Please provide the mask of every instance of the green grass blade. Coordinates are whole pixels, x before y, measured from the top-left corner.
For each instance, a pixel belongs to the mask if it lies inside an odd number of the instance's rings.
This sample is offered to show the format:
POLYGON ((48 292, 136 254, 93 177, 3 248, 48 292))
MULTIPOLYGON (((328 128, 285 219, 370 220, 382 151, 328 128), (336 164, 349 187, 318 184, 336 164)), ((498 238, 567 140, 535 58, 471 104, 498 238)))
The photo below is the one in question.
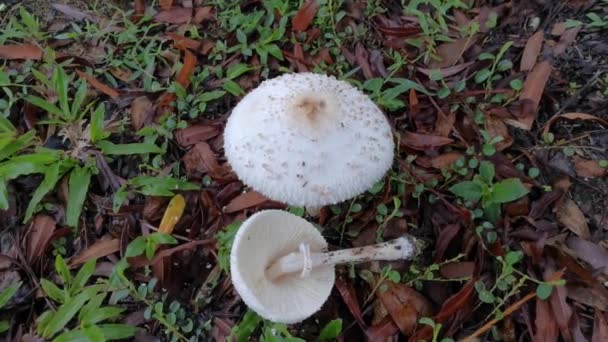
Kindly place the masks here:
POLYGON ((14 157, 11 159, 0 164, 0 178, 3 178, 5 181, 17 178, 17 177, 34 173, 44 173, 48 164, 55 163, 58 159, 58 154, 48 153, 37 153, 14 157))
POLYGON ((97 108, 92 114, 91 119, 91 142, 96 143, 108 137, 111 133, 104 131, 105 106, 101 103, 97 108))
POLYGON ((31 95, 29 95, 25 97, 26 101, 32 104, 45 110, 50 113, 54 114, 60 117, 64 117, 64 114, 58 107, 53 104, 49 103, 45 100, 37 96, 31 95))
POLYGON ((5 289, 0 293, 0 308, 4 307, 8 302, 15 294, 18 290, 22 284, 22 283, 23 282, 19 281, 13 284, 5 289))
POLYGON ((66 214, 66 219, 68 226, 77 227, 79 219, 90 183, 91 173, 88 168, 77 167, 76 169, 71 172, 68 187, 68 200, 66 214))
POLYGON ((163 150, 159 147, 153 144, 147 143, 115 144, 109 141, 103 140, 97 143, 96 146, 101 149, 104 154, 111 155, 127 155, 136 154, 159 153, 163 153, 163 150))
POLYGON ((60 107, 62 112, 61 116, 66 120, 70 120, 70 110, 68 100, 68 92, 69 84, 67 75, 64 69, 60 67, 55 69, 53 77, 54 89, 57 93, 60 107))
POLYGON ((4 210, 8 209, 9 205, 7 183, 0 179, 0 210, 4 210))
POLYGON ((32 196, 25 213, 25 216, 23 222, 28 222, 31 218, 37 206, 46 194, 54 188, 58 180, 59 180, 61 163, 55 163, 48 168, 45 173, 45 177, 36 190, 32 196))
POLYGON ((3 148, 0 149, 0 161, 11 156, 16 152, 25 148, 29 142, 33 139, 35 135, 35 131, 31 130, 18 138, 3 148))
POLYGON ((85 303, 90 297, 90 293, 84 292, 73 298, 72 298, 58 308, 57 312, 51 318, 45 328, 43 332, 42 337, 49 339, 66 326, 70 321, 78 312, 85 303))
POLYGON ((77 91, 74 97, 71 108, 71 119, 74 120, 78 118, 78 115, 87 93, 87 84, 88 83, 83 80, 81 80, 77 91))
POLYGON ((7 119, 4 116, 0 115, 0 132, 7 132, 16 133, 17 131, 13 124, 7 119))

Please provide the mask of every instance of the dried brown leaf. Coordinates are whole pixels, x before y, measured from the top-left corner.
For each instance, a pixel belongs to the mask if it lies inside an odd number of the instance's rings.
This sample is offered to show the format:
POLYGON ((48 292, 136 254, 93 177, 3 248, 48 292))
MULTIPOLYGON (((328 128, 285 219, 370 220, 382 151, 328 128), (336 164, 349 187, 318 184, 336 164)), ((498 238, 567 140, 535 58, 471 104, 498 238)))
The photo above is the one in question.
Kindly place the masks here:
POLYGON ((145 196, 145 202, 143 211, 143 215, 144 219, 150 222, 156 221, 160 220, 163 215, 163 210, 167 205, 168 201, 168 197, 152 196, 145 196))
POLYGON ((192 18, 192 9, 185 8, 181 7, 174 7, 173 9, 158 12, 154 17, 154 22, 174 24, 179 25, 188 23, 192 18))
POLYGON ((419 113, 420 109, 419 104, 419 100, 416 91, 412 88, 409 92, 409 102, 408 100, 409 109, 410 113, 415 116, 415 114, 419 113))
POLYGON ((173 4, 173 0, 159 0, 159 4, 162 9, 166 11, 170 10, 173 4))
POLYGON ((528 75, 524 83, 522 91, 520 95, 520 99, 524 104, 523 114, 516 120, 506 120, 506 122, 516 127, 527 130, 531 129, 535 119, 542 95, 551 73, 551 65, 549 61, 543 61, 535 66, 533 69, 528 75))
POLYGON ((596 309, 595 314, 593 330, 593 334, 590 342, 603 342, 608 341, 608 324, 604 313, 601 312, 596 309))
POLYGON ((39 214, 35 216, 32 222, 30 230, 27 236, 27 259, 30 264, 34 262, 44 255, 54 233, 56 226, 55 220, 51 216, 39 214))
POLYGON ((138 130, 145 126, 146 124, 150 123, 153 117, 154 113, 153 103, 145 96, 141 96, 134 99, 131 105, 130 113, 131 115, 131 121, 134 128, 138 130))
POLYGON ((475 43, 476 39, 474 38, 461 38, 454 41, 441 44, 437 49, 437 56, 440 58, 439 61, 432 61, 429 66, 430 69, 439 69, 449 67, 455 65, 458 61, 464 52, 475 43))
POLYGON ((503 140, 495 144, 495 146, 498 151, 502 151, 512 145, 513 139, 509 133, 509 131, 503 120, 492 115, 486 116, 485 124, 486 130, 492 138, 497 137, 503 137, 503 140))
POLYGON ((583 213, 580 209, 575 202, 570 199, 566 199, 555 208, 556 219, 574 233, 578 236, 584 239, 589 240, 591 236, 587 222, 583 213))
POLYGON ((553 55, 556 57, 560 55, 566 51, 567 47, 571 45, 576 39, 577 34, 581 29, 581 27, 575 27, 566 30, 561 36, 559 41, 557 45, 553 49, 553 55))
POLYGON ((373 73, 372 73, 370 64, 369 63, 369 54, 366 48, 361 43, 357 43, 355 50, 355 55, 357 63, 360 66, 364 76, 366 79, 370 79, 374 77, 373 73))
POLYGON ((196 9, 195 16, 194 14, 193 22, 197 24, 200 24, 206 21, 214 19, 213 7, 211 6, 204 6, 196 9))
POLYGON ((54 3, 54 4, 50 5, 56 10, 62 13, 68 17, 74 19, 78 21, 83 21, 81 20, 87 19, 94 22, 98 22, 98 18, 73 7, 65 4, 54 3))
POLYGON ((457 74, 469 67, 471 65, 475 63, 473 62, 466 62, 468 63, 463 63, 456 65, 443 68, 439 69, 417 68, 420 72, 430 77, 431 73, 432 73, 438 70, 444 78, 446 78, 457 74))
MULTIPOLYGON (((443 304, 440 310, 436 315, 431 318, 437 323, 444 323, 449 319, 453 318, 455 314, 469 306, 475 292, 474 285, 477 279, 471 279, 455 294, 449 297, 443 304)), ((408 342, 417 342, 424 339, 426 341, 432 338, 433 331, 431 327, 425 325, 409 338, 408 342)))
POLYGON ((557 324, 551 310, 548 302, 538 299, 536 301, 536 317, 535 322, 536 332, 533 336, 534 342, 552 342, 557 341, 558 337, 559 337, 557 324))
POLYGON ((528 39, 524 48, 522 55, 520 66, 520 71, 528 71, 532 69, 535 65, 543 45, 544 37, 544 30, 539 30, 528 39))
POLYGON ((215 179, 222 178, 228 171, 218 163, 215 153, 212 151, 210 146, 205 142, 199 142, 190 150, 186 153, 182 159, 187 173, 193 175, 199 175, 208 173, 211 178, 215 179))
POLYGON ((555 36, 560 36, 566 31, 567 27, 566 22, 557 22, 559 23, 555 23, 550 33, 555 36))
POLYGON ((79 70, 75 70, 80 77, 85 79, 92 87, 109 96, 113 98, 113 99, 118 98, 119 94, 116 90, 98 80, 93 76, 79 70))
POLYGON ((79 254, 71 258, 69 262, 70 267, 77 266, 86 262, 92 259, 98 259, 119 251, 120 249, 120 240, 114 238, 112 239, 101 239, 97 241, 92 245, 79 254))
POLYGON ((436 322, 444 322, 448 319, 452 317, 455 313, 461 310, 466 306, 470 304, 471 299, 472 299, 475 292, 474 285, 476 281, 475 279, 471 279, 455 294, 449 297, 443 304, 439 312, 433 317, 436 322))
POLYGON ((130 265, 137 268, 146 266, 155 265, 159 264, 175 253, 182 251, 188 250, 201 245, 211 245, 215 244, 215 240, 195 240, 170 248, 160 250, 155 256, 152 260, 148 260, 145 256, 140 256, 127 259, 130 265))
POLYGON ((187 88, 190 83, 190 77, 196 66, 197 61, 195 56, 188 50, 184 50, 184 58, 183 65, 178 74, 176 78, 176 82, 180 84, 182 87, 187 88))
POLYGON ((608 290, 599 282, 593 279, 588 286, 578 285, 567 286, 568 290, 568 298, 574 301, 605 312, 608 311, 608 290))
POLYGON ((317 12, 319 6, 316 0, 307 0, 297 12, 292 20, 292 27, 296 32, 300 32, 305 31, 309 27, 313 20, 317 12))
POLYGON ((567 239, 567 243, 568 247, 574 251, 578 257, 591 265, 594 269, 598 269, 603 270, 607 273, 608 261, 608 251, 604 248, 595 243, 588 241, 578 237, 573 236, 567 239))
POLYGON ((196 124, 188 127, 184 129, 180 129, 175 132, 176 139, 180 145, 184 147, 193 145, 199 142, 208 140, 220 134, 220 127, 216 125, 210 125, 196 124))
POLYGON ((362 317, 361 309, 360 308, 355 290, 351 282, 347 280, 342 277, 336 277, 335 285, 339 292, 344 302, 353 316, 361 327, 365 327, 365 323, 362 317))
POLYGON ((597 161, 585 159, 577 156, 574 156, 573 158, 577 175, 584 178, 593 178, 604 177, 607 173, 607 169, 601 167, 597 161))
POLYGON ((448 224, 443 227, 440 232, 436 242, 435 249, 434 262, 440 262, 443 258, 444 254, 448 247, 450 243, 458 234, 460 230, 460 226, 459 222, 454 224, 448 224))
POLYGON ((410 148, 417 150, 424 151, 430 148, 441 147, 453 143, 453 139, 441 136, 427 134, 423 134, 411 132, 408 131, 403 134, 401 142, 404 145, 410 148))
POLYGON ((572 341, 572 335, 569 327, 569 323, 573 312, 569 304, 566 302, 567 292, 566 288, 562 286, 555 286, 549 300, 550 306, 562 336, 566 341, 572 341))
POLYGON ((381 290, 377 292, 377 296, 403 334, 410 335, 414 330, 420 317, 427 317, 431 315, 431 305, 425 297, 416 291, 402 283, 394 283, 386 280, 382 285, 387 287, 385 291, 381 290))
POLYGON ((145 9, 144 0, 134 0, 134 13, 137 15, 143 15, 145 11, 145 9))
POLYGON ((444 137, 448 137, 451 132, 454 128, 454 125, 456 120, 456 116, 454 112, 450 112, 445 115, 439 112, 435 123, 435 133, 440 136, 444 137))
POLYGON ((130 81, 132 76, 132 74, 128 71, 124 69, 120 68, 112 68, 111 70, 110 68, 110 73, 116 78, 126 83, 130 81))
POLYGON ((421 32, 421 28, 419 26, 397 27, 375 26, 379 31, 388 36, 400 37, 404 38, 405 37, 410 37, 416 35, 421 32))
POLYGON ((473 275, 475 268, 475 262, 454 262, 442 265, 440 269, 440 272, 442 276, 448 279, 459 278, 471 277, 473 275))
POLYGON ((43 54, 43 50, 39 47, 31 44, 17 44, 13 45, 4 45, 0 46, 0 58, 9 59, 13 59, 38 60, 42 59, 43 54))
POLYGON ((390 338, 399 332, 399 327, 395 324, 393 320, 390 316, 387 316, 378 323, 366 329, 365 334, 368 342, 383 342, 390 341, 390 338))
POLYGON ((529 214, 530 210, 530 200, 528 196, 525 196, 515 201, 505 205, 505 213, 510 217, 524 216, 529 214))
POLYGON ((459 152, 449 152, 442 154, 431 159, 431 166, 437 169, 441 169, 446 168, 450 166, 457 160, 463 157, 463 154, 459 152))
POLYGON ((225 208, 225 213, 231 213, 258 206, 270 200, 263 195, 255 191, 249 191, 238 196, 231 201, 225 208))
POLYGON ((201 43, 201 42, 175 33, 173 32, 168 32, 167 35, 178 44, 179 44, 179 48, 185 48, 189 49, 196 50, 200 47, 201 43))
POLYGON ((555 189, 551 191, 543 194, 540 199, 532 203, 531 208, 529 215, 531 219, 536 220, 541 218, 544 214, 550 205, 556 202, 563 195, 563 191, 560 189, 555 189))

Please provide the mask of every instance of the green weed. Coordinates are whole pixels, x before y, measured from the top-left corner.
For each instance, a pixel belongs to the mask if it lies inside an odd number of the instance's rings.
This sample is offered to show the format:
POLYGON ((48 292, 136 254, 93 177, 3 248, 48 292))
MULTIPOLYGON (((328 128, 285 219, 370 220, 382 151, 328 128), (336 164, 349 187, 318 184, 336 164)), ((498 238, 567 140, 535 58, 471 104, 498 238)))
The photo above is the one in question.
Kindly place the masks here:
POLYGON ((58 287, 51 281, 44 279, 40 281, 43 290, 47 296, 59 305, 56 310, 52 309, 44 312, 37 320, 36 332, 43 338, 48 339, 53 338, 53 342, 61 342, 78 340, 83 341, 95 341, 118 340, 132 337, 137 332, 137 328, 124 324, 110 323, 120 316, 125 309, 115 306, 107 306, 103 304, 108 294, 108 286, 100 282, 90 285, 86 285, 93 274, 96 264, 95 260, 90 260, 83 265, 75 276, 71 275, 67 265, 61 256, 57 255, 55 261, 55 269, 63 284, 63 288, 58 287))
POLYGON ((495 169, 493 163, 486 161, 482 161, 479 165, 478 174, 474 175, 473 180, 461 182, 450 187, 449 191, 466 201, 477 201, 481 200, 481 206, 487 219, 492 222, 496 222, 501 217, 501 204, 514 201, 526 195, 529 191, 521 182, 518 178, 511 178, 503 180, 499 182, 494 182, 495 174, 495 169))

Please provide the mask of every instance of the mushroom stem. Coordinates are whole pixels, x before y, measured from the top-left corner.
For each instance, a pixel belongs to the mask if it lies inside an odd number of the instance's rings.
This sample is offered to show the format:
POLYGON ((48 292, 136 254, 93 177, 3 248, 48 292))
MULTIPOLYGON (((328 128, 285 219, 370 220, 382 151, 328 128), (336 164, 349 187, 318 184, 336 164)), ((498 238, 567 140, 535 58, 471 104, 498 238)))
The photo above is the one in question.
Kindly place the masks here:
POLYGON ((382 243, 368 246, 321 253, 292 252, 278 259, 267 268, 266 273, 270 280, 274 280, 284 275, 300 272, 304 276, 312 270, 317 267, 347 263, 364 262, 376 260, 409 260, 414 258, 418 254, 420 247, 420 243, 415 239, 409 235, 405 235, 396 239, 382 243))

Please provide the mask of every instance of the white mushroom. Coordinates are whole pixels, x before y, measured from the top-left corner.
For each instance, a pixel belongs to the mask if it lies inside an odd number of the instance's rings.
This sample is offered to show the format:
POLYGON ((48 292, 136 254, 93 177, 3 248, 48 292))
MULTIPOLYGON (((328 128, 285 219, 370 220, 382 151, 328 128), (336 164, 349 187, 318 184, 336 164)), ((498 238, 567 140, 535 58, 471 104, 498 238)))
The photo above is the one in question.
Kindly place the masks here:
POLYGON ((276 210, 266 210, 254 214, 242 224, 235 237, 231 252, 231 277, 235 288, 245 303, 261 316, 272 321, 290 324, 300 322, 318 311, 329 296, 335 280, 334 265, 344 263, 383 260, 412 259, 418 252, 418 245, 412 237, 406 236, 381 244, 330 252, 326 252, 327 243, 318 230, 304 219, 284 211, 276 210))
POLYGON ((263 82, 239 102, 228 119, 224 133, 224 148, 229 164, 243 182, 271 199, 291 205, 315 208, 344 201, 365 191, 383 177, 392 164, 394 145, 391 128, 385 116, 369 97, 348 83, 329 76, 309 73, 283 75, 263 82))

